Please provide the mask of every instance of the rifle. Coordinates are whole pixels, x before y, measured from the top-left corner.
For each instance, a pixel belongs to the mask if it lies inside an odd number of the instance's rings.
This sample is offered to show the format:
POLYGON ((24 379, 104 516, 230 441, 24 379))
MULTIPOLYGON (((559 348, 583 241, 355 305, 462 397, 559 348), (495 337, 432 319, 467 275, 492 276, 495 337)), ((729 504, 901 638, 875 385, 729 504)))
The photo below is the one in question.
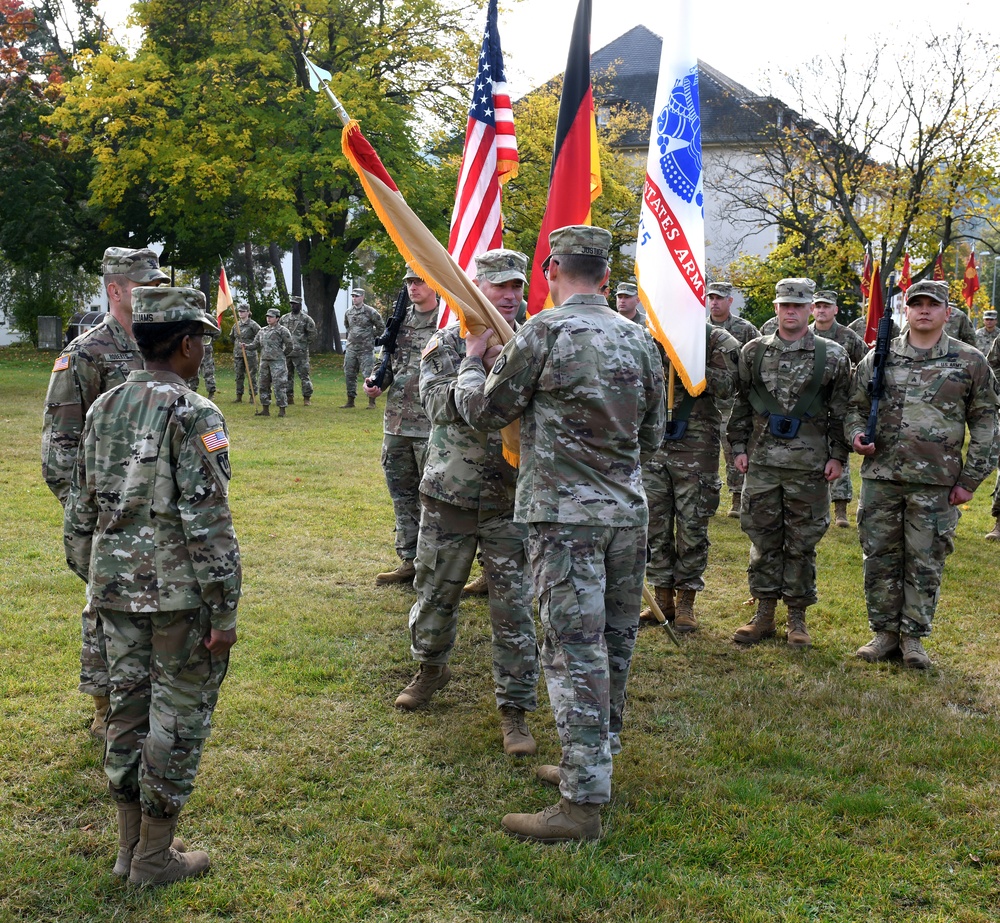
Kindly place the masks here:
POLYGON ((875 345, 873 351, 873 362, 872 377, 867 387, 867 392, 871 400, 871 406, 865 432, 861 438, 862 445, 871 445, 874 440, 879 404, 885 392, 885 372, 891 340, 892 320, 891 292, 895 284, 895 273, 890 273, 886 289, 884 310, 879 320, 875 345))
POLYGON ((366 380, 365 384, 370 387, 376 387, 383 391, 387 387, 386 378, 391 385, 392 377, 392 355, 396 349, 399 330, 405 318, 407 310, 411 304, 405 284, 397 296, 392 315, 388 321, 383 335, 375 340, 375 345, 383 347, 383 355, 379 366, 375 374, 366 380))

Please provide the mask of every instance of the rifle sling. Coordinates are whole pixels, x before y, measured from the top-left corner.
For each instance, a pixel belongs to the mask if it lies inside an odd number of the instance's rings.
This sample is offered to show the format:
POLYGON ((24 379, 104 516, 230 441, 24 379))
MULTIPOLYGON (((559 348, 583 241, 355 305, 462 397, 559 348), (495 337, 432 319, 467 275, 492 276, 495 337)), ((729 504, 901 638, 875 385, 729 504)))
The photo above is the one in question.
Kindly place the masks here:
POLYGON ((779 415, 797 419, 815 416, 821 407, 821 394, 826 356, 826 344, 824 338, 814 335, 815 347, 813 373, 808 386, 790 412, 786 414, 784 409, 773 395, 763 386, 760 375, 763 356, 766 348, 762 342, 756 352, 753 367, 752 385, 749 397, 751 404, 756 411, 764 415, 779 415))

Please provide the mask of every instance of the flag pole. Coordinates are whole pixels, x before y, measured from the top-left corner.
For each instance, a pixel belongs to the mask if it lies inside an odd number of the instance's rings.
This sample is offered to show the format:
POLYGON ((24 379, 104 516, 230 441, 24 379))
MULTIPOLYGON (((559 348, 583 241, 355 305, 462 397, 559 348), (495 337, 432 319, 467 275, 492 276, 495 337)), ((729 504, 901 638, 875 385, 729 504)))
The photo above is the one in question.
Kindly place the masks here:
POLYGON ((328 84, 307 56, 303 55, 304 60, 315 78, 325 91, 332 103, 343 124, 346 125, 350 123, 350 118, 342 104, 332 91, 328 84))
MULTIPOLYGON (((235 304, 230 293, 228 293, 230 300, 230 307, 232 311, 234 319, 234 329, 236 332, 236 338, 239 343, 244 363, 244 368, 247 380, 247 384, 251 408, 255 407, 255 398, 253 377, 250 371, 245 345, 242 340, 239 334, 239 319, 235 304)), ((224 273, 224 263, 220 255, 219 257, 220 265, 224 273)), ((228 275, 227 278, 227 288, 228 286, 228 275)))

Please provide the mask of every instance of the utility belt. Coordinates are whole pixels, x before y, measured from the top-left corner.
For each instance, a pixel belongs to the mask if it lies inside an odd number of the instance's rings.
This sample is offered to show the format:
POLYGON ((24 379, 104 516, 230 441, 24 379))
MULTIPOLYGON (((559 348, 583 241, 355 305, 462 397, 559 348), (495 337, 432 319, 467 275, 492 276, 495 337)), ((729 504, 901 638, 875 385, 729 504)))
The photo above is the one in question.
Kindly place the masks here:
POLYGON ((822 337, 814 337, 815 347, 813 372, 809 384, 792 409, 787 413, 774 396, 762 386, 760 373, 765 347, 763 343, 758 347, 753 366, 752 386, 749 397, 754 409, 768 420, 769 433, 776 438, 790 440, 797 437, 802 421, 816 416, 822 408, 822 389, 826 355, 826 343, 822 337))

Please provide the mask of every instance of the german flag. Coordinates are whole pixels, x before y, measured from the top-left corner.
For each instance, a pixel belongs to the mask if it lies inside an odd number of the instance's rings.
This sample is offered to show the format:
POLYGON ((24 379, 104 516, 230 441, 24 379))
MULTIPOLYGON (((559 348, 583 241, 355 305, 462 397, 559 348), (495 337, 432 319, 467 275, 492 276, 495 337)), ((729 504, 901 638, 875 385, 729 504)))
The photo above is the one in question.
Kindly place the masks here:
POLYGON ((591 224, 591 204, 601 193, 601 180, 592 89, 590 77, 590 33, 592 13, 592 0, 580 0, 573 29, 558 114, 547 202, 534 254, 528 299, 528 312, 531 316, 552 304, 547 281, 541 267, 550 252, 548 240, 550 232, 563 226, 591 224))

